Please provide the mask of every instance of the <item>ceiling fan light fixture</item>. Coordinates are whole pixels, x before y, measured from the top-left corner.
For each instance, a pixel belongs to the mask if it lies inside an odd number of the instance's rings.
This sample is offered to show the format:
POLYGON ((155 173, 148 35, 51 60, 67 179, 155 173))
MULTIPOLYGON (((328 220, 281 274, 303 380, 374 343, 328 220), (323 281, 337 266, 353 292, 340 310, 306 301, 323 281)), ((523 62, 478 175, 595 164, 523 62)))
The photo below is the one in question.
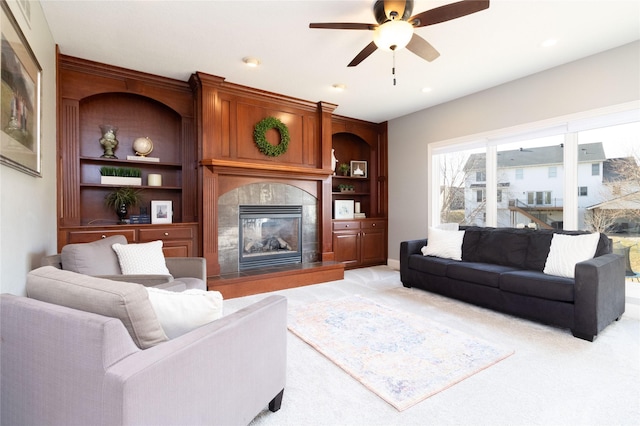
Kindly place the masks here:
POLYGON ((374 31, 373 39, 376 46, 382 50, 391 51, 402 49, 408 44, 412 37, 414 28, 409 22, 400 20, 396 20, 392 21, 388 21, 377 27, 374 31))

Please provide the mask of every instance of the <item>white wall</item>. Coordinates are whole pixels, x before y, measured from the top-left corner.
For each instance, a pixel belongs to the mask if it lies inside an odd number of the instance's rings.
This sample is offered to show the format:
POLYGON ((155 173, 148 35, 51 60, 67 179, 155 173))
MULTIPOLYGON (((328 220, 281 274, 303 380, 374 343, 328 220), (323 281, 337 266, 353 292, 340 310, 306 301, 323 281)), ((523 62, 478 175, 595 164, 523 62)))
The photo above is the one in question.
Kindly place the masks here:
POLYGON ((388 126, 389 148, 389 265, 396 266, 399 259, 399 246, 401 241, 426 237, 427 232, 428 214, 427 195, 427 145, 431 143, 554 118, 640 100, 640 40, 632 43, 458 99, 390 121, 388 126))
POLYGON ((0 292, 24 295, 25 279, 28 271, 40 265, 41 256, 55 253, 56 248, 56 89, 55 44, 39 2, 29 2, 31 6, 31 17, 29 26, 16 0, 9 0, 8 3, 42 69, 42 159, 42 178, 33 177, 0 164, 0 292))

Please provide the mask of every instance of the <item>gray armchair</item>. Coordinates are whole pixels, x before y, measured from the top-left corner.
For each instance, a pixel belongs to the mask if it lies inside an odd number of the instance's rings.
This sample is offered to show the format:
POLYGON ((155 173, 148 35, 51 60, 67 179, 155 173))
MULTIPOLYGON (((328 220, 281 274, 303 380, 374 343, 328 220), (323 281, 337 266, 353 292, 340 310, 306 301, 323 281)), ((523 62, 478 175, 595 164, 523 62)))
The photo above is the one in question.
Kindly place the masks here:
POLYGON ((127 244, 125 236, 117 235, 89 243, 72 244, 65 246, 60 254, 45 256, 41 261, 41 266, 53 266, 59 269, 63 269, 116 281, 124 281, 137 283, 147 286, 156 287, 176 291, 195 288, 207 290, 206 264, 205 259, 200 257, 169 257, 165 258, 166 265, 171 275, 157 274, 131 275, 123 275, 119 266, 117 257, 111 246, 116 243, 127 244))
POLYGON ((0 424, 10 425, 246 425, 259 413, 268 407, 273 412, 279 410, 285 384, 286 362, 286 299, 281 296, 270 296, 248 307, 173 339, 143 350, 138 348, 120 319, 79 310, 30 298, 3 294, 0 298, 0 369, 2 386, 0 412, 0 424))

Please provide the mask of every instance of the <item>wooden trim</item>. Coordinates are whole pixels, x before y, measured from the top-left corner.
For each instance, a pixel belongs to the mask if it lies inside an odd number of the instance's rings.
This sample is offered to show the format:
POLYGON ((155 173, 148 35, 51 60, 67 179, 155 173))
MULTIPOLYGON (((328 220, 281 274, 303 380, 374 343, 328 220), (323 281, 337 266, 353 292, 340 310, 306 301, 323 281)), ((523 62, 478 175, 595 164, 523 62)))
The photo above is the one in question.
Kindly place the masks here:
POLYGON ((200 164, 207 167, 211 167, 213 171, 220 174, 233 175, 252 175, 264 177, 294 177, 299 179, 316 180, 323 180, 332 175, 332 171, 329 170, 272 163, 265 164, 259 163, 217 159, 203 159, 200 164))

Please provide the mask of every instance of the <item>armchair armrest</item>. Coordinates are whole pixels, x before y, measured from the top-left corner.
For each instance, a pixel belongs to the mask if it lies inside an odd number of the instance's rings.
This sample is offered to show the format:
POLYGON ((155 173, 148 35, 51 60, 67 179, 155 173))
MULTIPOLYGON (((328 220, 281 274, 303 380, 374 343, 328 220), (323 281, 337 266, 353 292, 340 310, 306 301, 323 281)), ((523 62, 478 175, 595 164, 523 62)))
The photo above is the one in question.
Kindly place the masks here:
POLYGON ((131 355, 109 368, 105 377, 104 424, 248 424, 274 398, 284 389, 286 369, 287 311, 286 297, 270 296, 250 306, 162 344, 131 355))
POLYGON ((206 271, 206 263, 204 258, 200 257, 168 257, 164 259, 167 267, 174 278, 179 278, 188 277, 201 279, 205 284, 207 280, 206 271))
POLYGON ((600 331, 623 314, 625 309, 625 261, 622 256, 615 254, 607 254, 576 264, 575 268, 574 323, 572 333, 577 337, 592 341, 600 331))
POLYGON ((169 284, 172 282, 174 277, 172 275, 152 274, 133 274, 129 275, 99 275, 94 277, 100 278, 107 279, 115 281, 135 283, 141 284, 145 286, 155 287, 160 285, 169 284))

